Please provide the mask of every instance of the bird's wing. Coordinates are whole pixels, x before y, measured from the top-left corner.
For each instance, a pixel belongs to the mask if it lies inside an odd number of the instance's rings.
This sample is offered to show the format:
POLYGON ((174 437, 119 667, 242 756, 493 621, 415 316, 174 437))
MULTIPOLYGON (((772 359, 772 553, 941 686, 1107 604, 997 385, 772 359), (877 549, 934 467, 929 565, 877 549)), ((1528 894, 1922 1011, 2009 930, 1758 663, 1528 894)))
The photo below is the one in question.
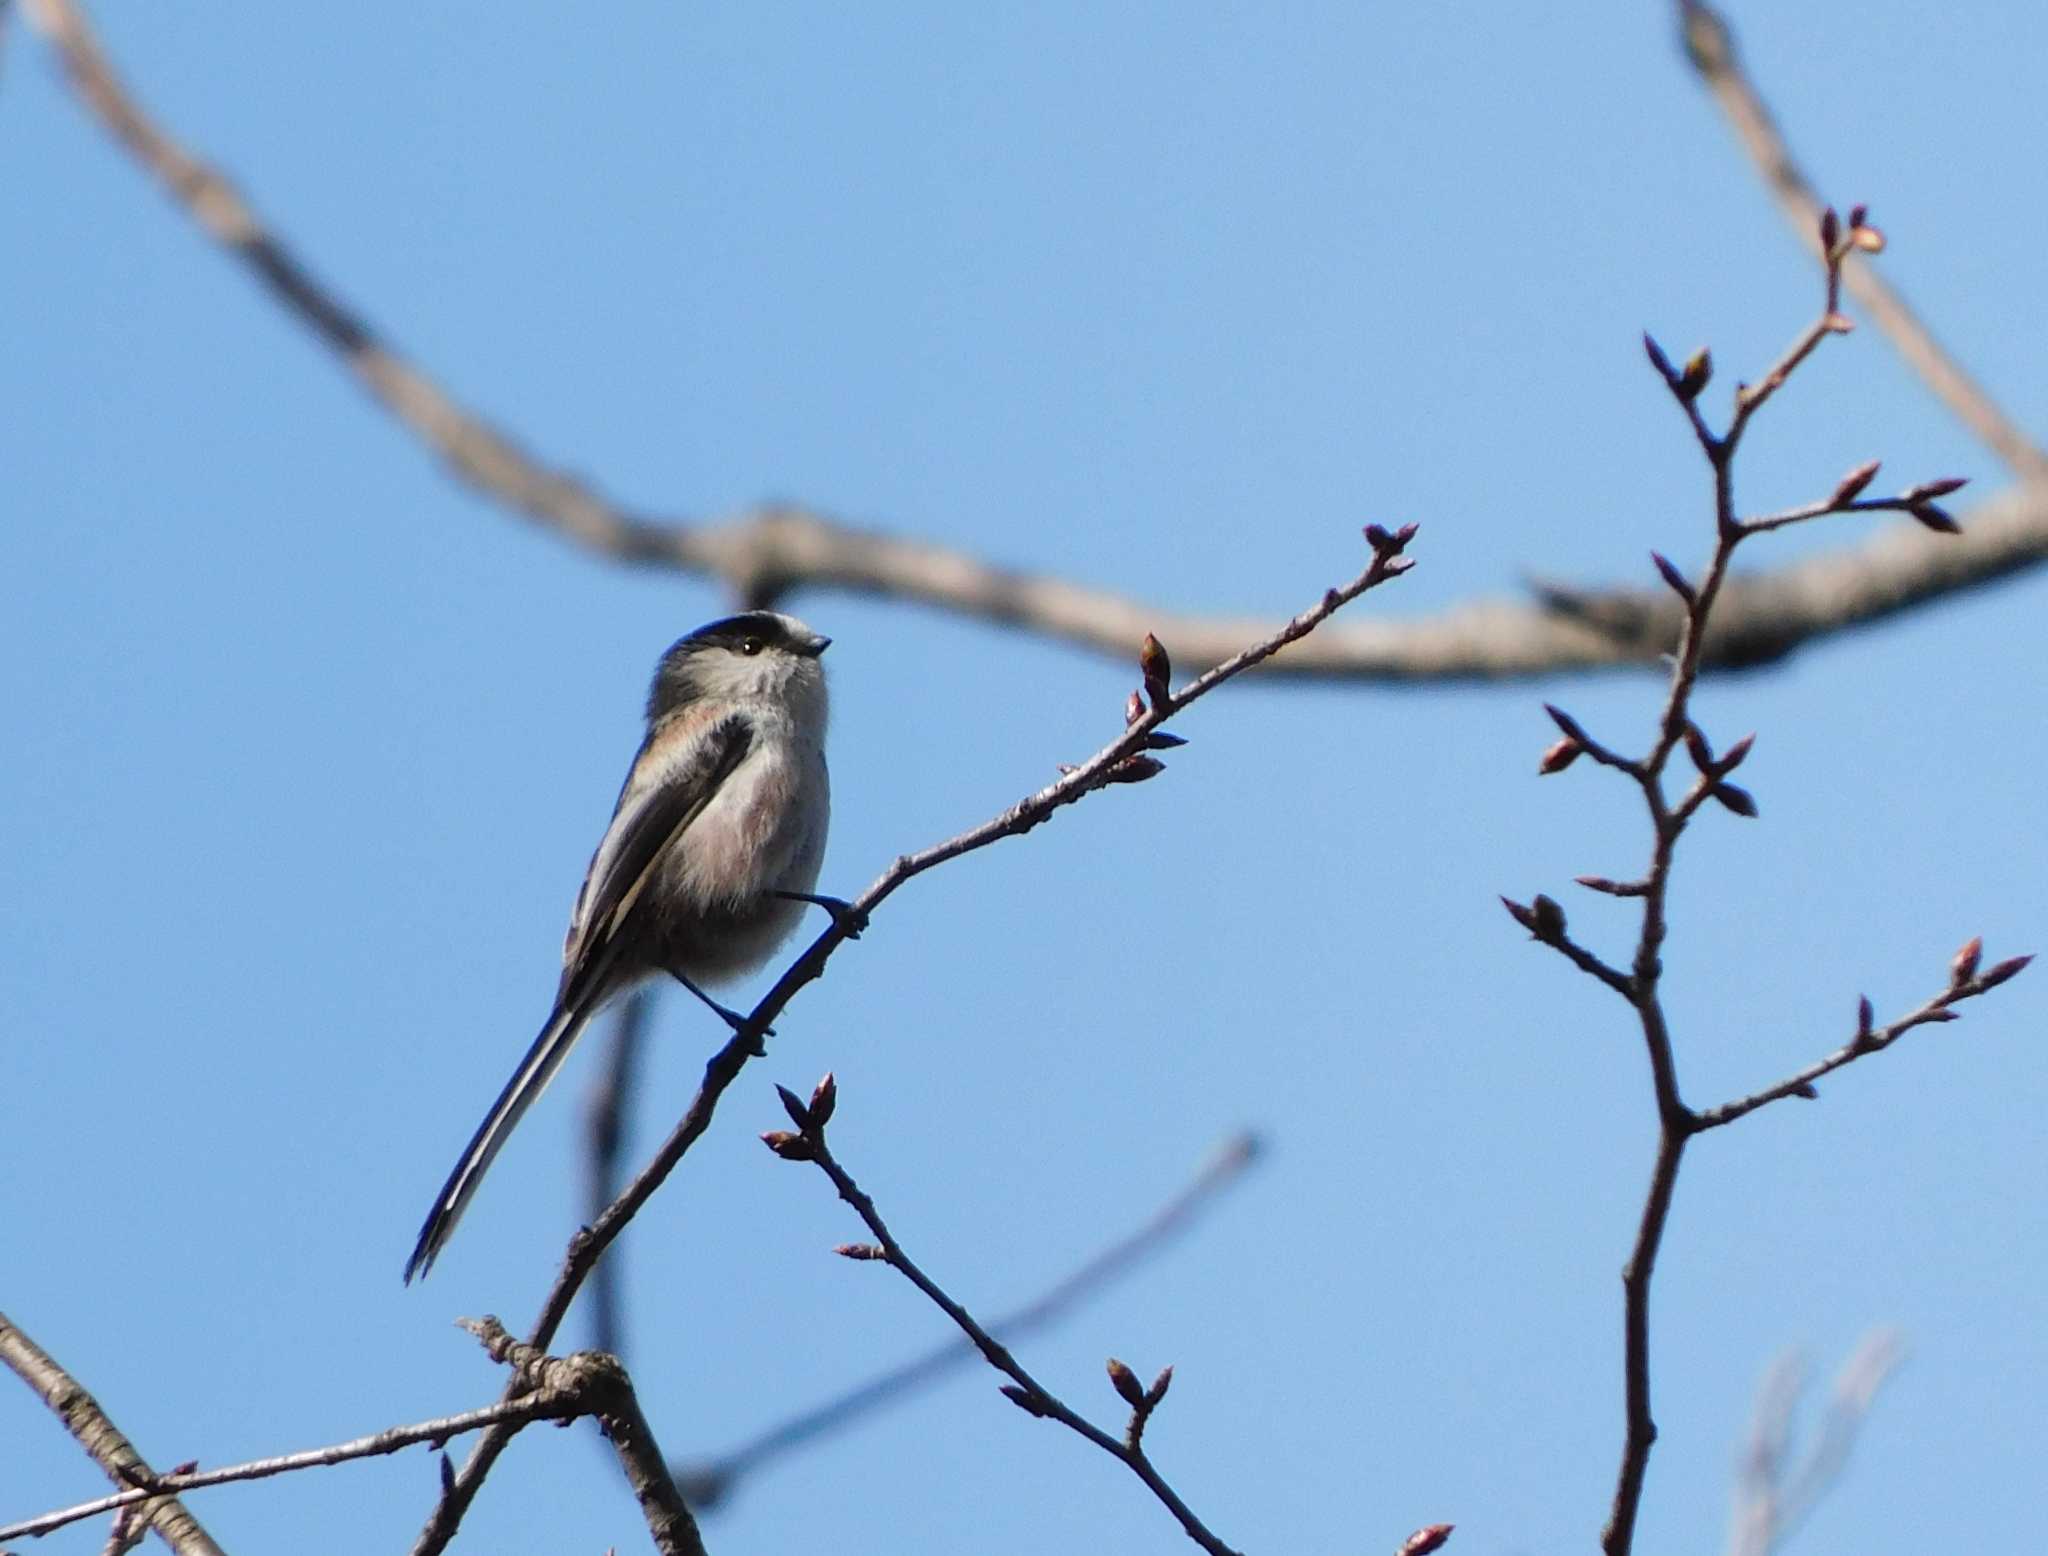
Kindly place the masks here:
POLYGON ((619 933, 664 853, 692 823, 752 748, 752 728, 744 716, 733 714, 716 721, 700 739, 673 725, 650 733, 632 767, 611 824, 594 860, 572 919, 561 986, 550 1016, 461 1156, 426 1219, 404 1273, 408 1282, 431 1267, 509 1133, 559 1070, 585 1024, 611 991, 609 976, 620 945, 619 933))
POLYGON ((725 714, 700 735, 675 722, 650 732, 629 773, 611 823, 591 863, 568 930, 557 1008, 578 1004, 602 984, 621 928, 642 896, 660 859, 698 816, 753 748, 753 726, 745 714, 725 714))

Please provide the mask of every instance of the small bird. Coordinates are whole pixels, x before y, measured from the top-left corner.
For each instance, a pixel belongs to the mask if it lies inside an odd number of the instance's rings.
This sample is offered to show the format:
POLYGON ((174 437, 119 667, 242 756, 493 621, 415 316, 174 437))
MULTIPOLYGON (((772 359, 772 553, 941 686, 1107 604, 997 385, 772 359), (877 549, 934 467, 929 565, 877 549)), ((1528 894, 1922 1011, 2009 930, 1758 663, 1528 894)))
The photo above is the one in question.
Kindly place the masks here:
POLYGON ((646 706, 647 731, 584 880, 569 924, 558 991, 546 1023, 469 1143, 434 1203, 403 1273, 407 1282, 428 1272, 505 1140, 560 1067, 585 1025, 609 999, 661 971, 674 976, 737 1030, 743 1019, 711 999, 698 982, 739 977, 763 964, 796 925, 807 901, 841 914, 846 905, 812 894, 825 847, 830 805, 824 742, 828 707, 821 655, 831 642, 791 616, 752 610, 711 622, 673 644, 657 665, 646 706))

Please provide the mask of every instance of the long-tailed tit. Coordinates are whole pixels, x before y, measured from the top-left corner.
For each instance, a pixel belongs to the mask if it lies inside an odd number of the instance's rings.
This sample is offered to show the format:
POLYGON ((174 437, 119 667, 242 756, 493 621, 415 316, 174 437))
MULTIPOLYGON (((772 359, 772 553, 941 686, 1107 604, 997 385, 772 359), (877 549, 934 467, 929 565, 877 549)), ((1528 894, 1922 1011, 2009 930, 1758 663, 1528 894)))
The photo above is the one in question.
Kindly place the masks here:
POLYGON ((819 872, 829 821, 829 790, 824 748, 828 696, 819 657, 831 641, 788 615, 758 610, 709 623, 671 646, 656 668, 647 704, 647 732, 584 880, 569 924, 559 988, 547 1021, 471 1140, 432 1206, 404 1272, 407 1281, 428 1271, 510 1132, 562 1064, 587 1021, 612 997, 654 974, 669 972, 736 1028, 741 1019, 709 998, 698 983, 743 975, 762 964, 794 928, 807 901, 840 906, 809 894, 819 872))

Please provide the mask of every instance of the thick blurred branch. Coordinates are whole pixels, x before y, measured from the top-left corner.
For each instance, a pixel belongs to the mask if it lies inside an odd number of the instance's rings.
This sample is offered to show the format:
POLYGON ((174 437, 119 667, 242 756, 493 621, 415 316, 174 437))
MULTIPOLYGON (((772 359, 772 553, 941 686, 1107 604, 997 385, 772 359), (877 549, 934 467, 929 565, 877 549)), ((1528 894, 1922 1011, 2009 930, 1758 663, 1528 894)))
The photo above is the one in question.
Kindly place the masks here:
MULTIPOLYGON (((586 1221, 594 1222, 617 1197, 622 1183, 621 1163, 628 1136, 628 1111, 634 1096, 639 1065, 653 1004, 653 994, 644 985, 630 993, 616 1008, 607 1055, 585 1103, 586 1133, 586 1221)), ((615 1356, 624 1357, 624 1306, 621 1252, 615 1245, 592 1273, 591 1322, 594 1350, 615 1356)))
POLYGON ((1819 1428, 1806 1452, 1795 1461, 1792 1455, 1792 1415, 1805 1386, 1805 1368, 1795 1355, 1777 1362, 1761 1388, 1743 1458, 1728 1546, 1729 1556, 1768 1556, 1784 1543, 1843 1472, 1875 1398, 1905 1357, 1904 1341, 1896 1330, 1876 1329, 1866 1335, 1836 1377, 1819 1428))
MULTIPOLYGON (((1189 614, 1052 576, 1002 567, 951 548, 851 525, 817 509, 769 506, 711 524, 639 512, 528 452, 515 436, 471 411, 397 351, 263 222, 225 176, 180 145, 145 112, 115 73, 75 0, 28 0, 30 16, 56 49, 79 99, 205 231, 249 269, 274 299, 324 343, 382 406, 477 492, 601 556, 721 580, 744 602, 763 605, 802 585, 916 601, 1121 657, 1148 630, 1172 642, 1185 667, 1210 666, 1274 627, 1269 620, 1189 614)), ((1265 669, 1281 676, 1396 681, 1496 678, 1652 664, 1674 647, 1681 622, 1666 601, 1638 590, 1547 586, 1533 602, 1475 601, 1427 618, 1335 628, 1265 669)), ((1907 530, 1773 573, 1730 578, 1700 654, 1702 667, 1755 665, 1782 657, 1809 640, 1891 616, 2048 558, 2048 491, 2019 491, 1972 514, 1967 537, 1939 548, 1907 530)), ((1976 392, 1950 403, 1978 407, 1965 418, 2023 475, 2042 473, 2041 457, 1976 392)), ((1848 282, 1883 323, 1888 293, 1865 293, 1872 279, 1858 266, 1848 282)), ((1937 388, 1960 375, 1951 365, 1944 377, 1915 357, 1937 388)))
POLYGON ((160 1494, 160 1478, 110 1419, 93 1396, 4 1315, 0 1313, 0 1362, 13 1371, 45 1402, 75 1439, 115 1482, 132 1488, 135 1501, 147 1500, 144 1517, 178 1556, 222 1556, 221 1550, 176 1497, 160 1494))

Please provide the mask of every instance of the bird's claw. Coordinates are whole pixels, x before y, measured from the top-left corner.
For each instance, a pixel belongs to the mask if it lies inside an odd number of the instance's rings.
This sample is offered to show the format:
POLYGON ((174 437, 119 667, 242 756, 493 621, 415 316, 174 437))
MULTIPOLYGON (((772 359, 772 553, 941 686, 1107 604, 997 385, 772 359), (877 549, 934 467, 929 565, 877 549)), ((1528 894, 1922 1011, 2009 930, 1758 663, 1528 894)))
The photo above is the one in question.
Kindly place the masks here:
POLYGON ((779 892, 785 899, 809 903, 826 911, 843 937, 849 940, 859 939, 869 923, 869 916, 866 911, 843 899, 827 895, 795 892, 779 892))

